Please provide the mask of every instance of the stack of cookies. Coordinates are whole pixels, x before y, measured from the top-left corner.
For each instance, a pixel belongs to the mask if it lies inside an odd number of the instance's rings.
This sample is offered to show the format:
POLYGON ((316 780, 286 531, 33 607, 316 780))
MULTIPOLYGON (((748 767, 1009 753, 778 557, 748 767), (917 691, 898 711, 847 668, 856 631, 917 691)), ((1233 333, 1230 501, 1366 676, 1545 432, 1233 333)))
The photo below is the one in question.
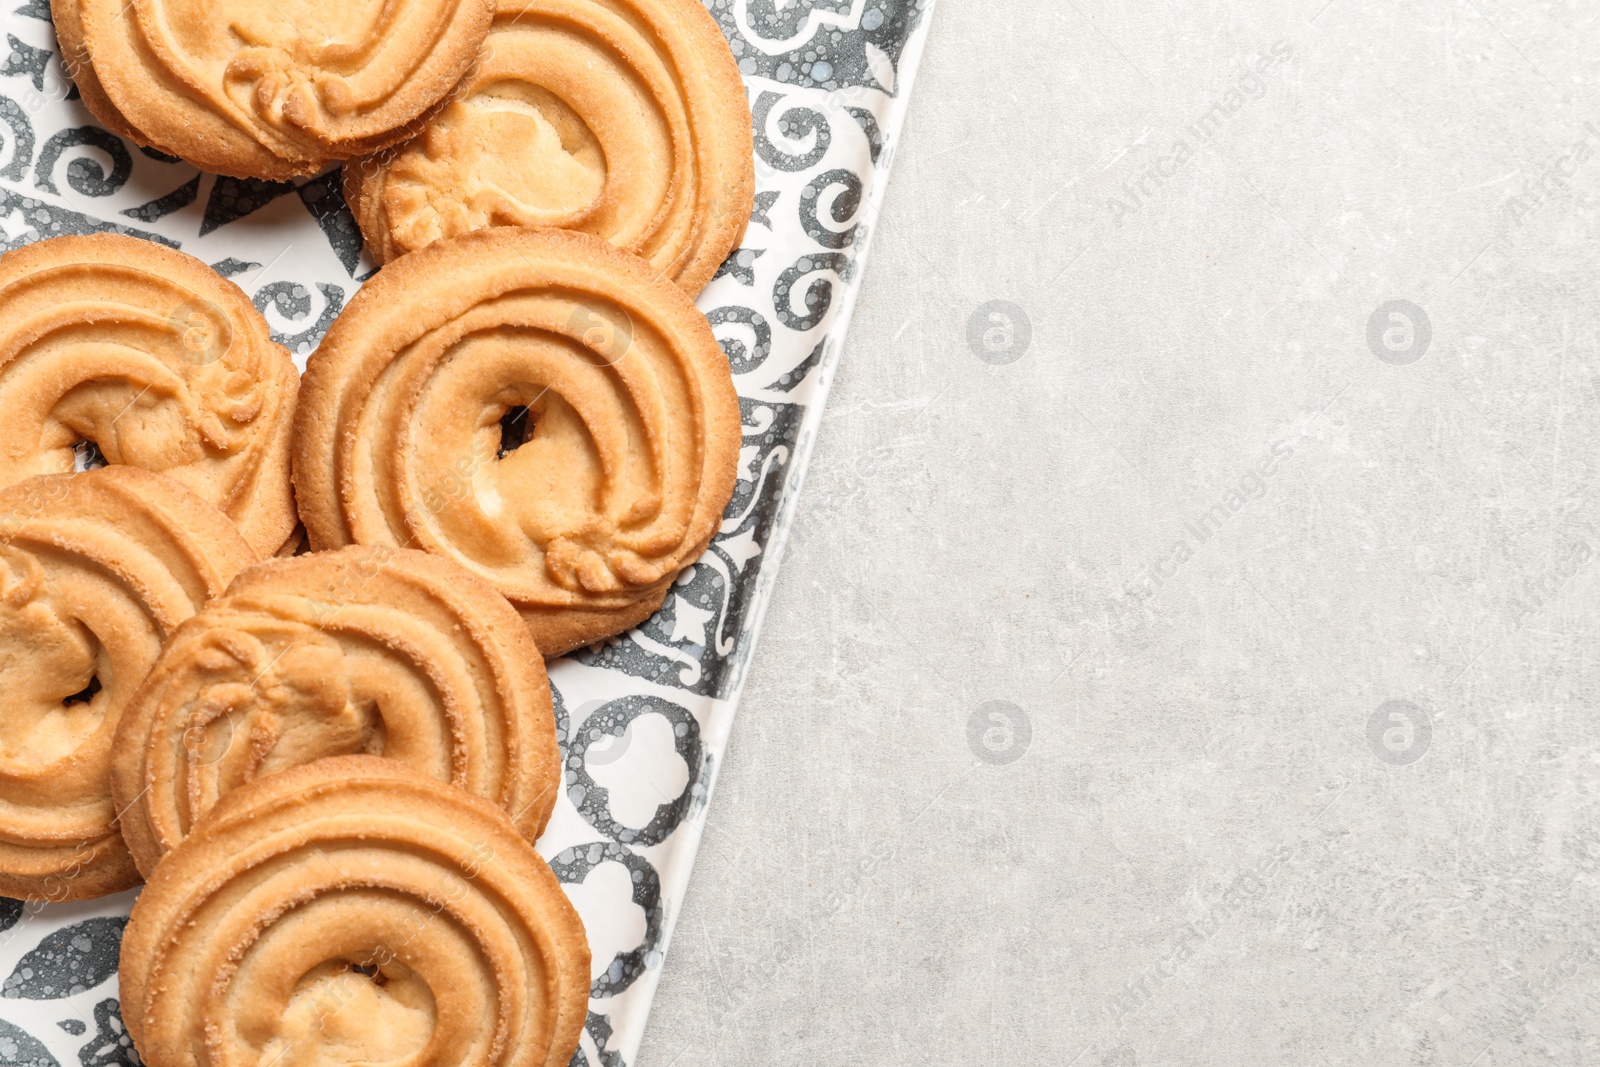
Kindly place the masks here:
POLYGON ((345 187, 380 270, 341 313, 301 377, 242 291, 187 254, 122 236, 58 237, 0 256, 0 680, 11 698, 0 724, 0 893, 36 901, 83 900, 147 883, 127 928, 121 970, 124 1017, 144 1064, 367 1062, 559 1066, 569 1061, 586 1013, 590 962, 583 926, 533 845, 552 813, 562 776, 545 661, 646 620, 717 532, 735 482, 741 419, 726 358, 691 301, 743 234, 753 195, 750 117, 733 57, 697 0, 388 0, 346 4, 221 0, 54 0, 55 21, 83 100, 108 129, 220 173, 281 180, 345 160, 345 187))

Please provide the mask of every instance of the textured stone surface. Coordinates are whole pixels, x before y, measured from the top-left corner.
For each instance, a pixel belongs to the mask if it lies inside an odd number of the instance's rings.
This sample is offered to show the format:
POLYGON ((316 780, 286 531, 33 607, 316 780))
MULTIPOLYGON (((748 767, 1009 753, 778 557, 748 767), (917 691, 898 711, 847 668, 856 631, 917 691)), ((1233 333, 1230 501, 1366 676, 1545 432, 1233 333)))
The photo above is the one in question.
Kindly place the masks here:
POLYGON ((935 20, 861 298, 640 1062, 668 1064, 1571 1065, 1600 1062, 1600 724, 1596 649, 1600 139, 1594 5, 1573 3, 1196 0, 942 0, 935 20))

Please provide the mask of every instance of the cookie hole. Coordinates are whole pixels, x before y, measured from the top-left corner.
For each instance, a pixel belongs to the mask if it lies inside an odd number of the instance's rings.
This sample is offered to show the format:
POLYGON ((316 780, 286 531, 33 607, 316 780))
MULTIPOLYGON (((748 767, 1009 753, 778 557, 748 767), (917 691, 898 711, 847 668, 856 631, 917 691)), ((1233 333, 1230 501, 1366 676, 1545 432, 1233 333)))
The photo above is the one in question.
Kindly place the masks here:
POLYGON ((85 440, 77 442, 73 447, 74 465, 74 472, 84 472, 102 468, 109 465, 100 448, 96 442, 85 440))
POLYGON ((500 418, 501 437, 497 452, 497 458, 502 458, 523 445, 530 437, 535 423, 527 406, 513 406, 500 418))
POLYGON ((62 706, 69 706, 77 704, 86 704, 92 702, 94 696, 101 691, 102 686, 97 676, 90 679, 86 687, 78 692, 63 699, 62 706))
POLYGON ((260 1056, 251 1056, 252 1062, 300 1067, 356 1067, 420 1062, 435 1032, 438 1006, 427 983, 400 961, 364 951, 354 958, 342 955, 324 961, 301 976, 275 1019, 264 1018, 256 1025, 260 1056))
POLYGON ((371 980, 380 988, 388 984, 388 979, 377 965, 366 965, 351 963, 350 970, 354 973, 362 975, 371 980))

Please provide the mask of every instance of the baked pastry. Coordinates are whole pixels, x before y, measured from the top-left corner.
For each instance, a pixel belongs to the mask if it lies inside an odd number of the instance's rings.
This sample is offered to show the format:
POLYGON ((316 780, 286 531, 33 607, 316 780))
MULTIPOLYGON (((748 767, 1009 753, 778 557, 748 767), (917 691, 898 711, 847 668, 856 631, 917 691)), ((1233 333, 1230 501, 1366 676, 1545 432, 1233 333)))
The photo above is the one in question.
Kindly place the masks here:
POLYGON ((0 895, 56 902, 91 898, 135 886, 141 879, 115 825, 110 780, 113 736, 124 708, 173 630, 255 558, 226 517, 170 479, 135 468, 113 467, 91 472, 34 478, 0 491, 0 686, 7 696, 0 717, 0 895))
POLYGON ((119 136, 140 143, 148 143, 148 138, 136 131, 110 100, 94 72, 83 33, 78 0, 50 0, 51 17, 56 30, 62 63, 66 74, 78 90, 81 100, 103 127, 119 136))
POLYGON ((314 550, 354 543, 417 548, 451 558, 487 579, 517 607, 547 657, 625 630, 656 611, 676 575, 705 550, 732 495, 743 432, 727 358, 687 295, 636 258, 590 236, 569 231, 498 227, 433 244, 386 267, 356 295, 310 358, 297 417, 294 475, 303 522, 314 550))
POLYGON ((494 225, 552 226, 590 232, 646 259, 656 270, 697 294, 740 241, 752 211, 754 184, 751 116, 737 64, 717 24, 698 0, 500 0, 482 59, 450 102, 411 143, 345 168, 346 193, 371 251, 380 263, 439 239, 494 225))
POLYGON ((496 806, 388 760, 352 755, 317 761, 266 777, 228 795, 156 869, 125 927, 119 972, 122 1015, 143 1063, 159 1065, 402 1063, 454 1067, 567 1067, 585 1021, 591 960, 582 923, 550 869, 496 806))
POLYGON ((561 772, 549 684, 536 648, 511 606, 488 585, 450 562, 414 551, 361 547, 271 561, 243 572, 227 591, 177 630, 124 713, 117 734, 112 784, 125 840, 145 875, 225 795, 262 776, 321 757, 366 752, 392 758, 500 804, 530 842, 544 829, 559 789, 561 772))
POLYGON ((285 542, 297 522, 289 479, 289 451, 298 375, 286 350, 272 342, 266 322, 239 288, 190 255, 135 238, 111 234, 54 237, 0 255, 0 488, 37 474, 71 471, 91 443, 109 463, 146 468, 172 477, 230 516, 257 554, 271 554, 285 542))
POLYGON ((64 57, 74 72, 85 104, 104 125, 211 171, 242 177, 282 179, 319 172, 329 161, 361 155, 405 139, 451 92, 475 60, 492 16, 493 0, 399 0, 312 4, 251 0, 51 0, 64 57))

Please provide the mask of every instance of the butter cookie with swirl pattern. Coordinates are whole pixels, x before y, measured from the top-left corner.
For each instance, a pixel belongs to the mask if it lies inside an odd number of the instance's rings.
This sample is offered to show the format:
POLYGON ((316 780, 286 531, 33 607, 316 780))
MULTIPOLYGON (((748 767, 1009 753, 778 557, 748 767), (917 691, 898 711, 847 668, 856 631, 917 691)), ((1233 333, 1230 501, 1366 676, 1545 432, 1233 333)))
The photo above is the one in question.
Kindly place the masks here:
POLYGON ((743 430, 727 357, 688 296, 641 260, 591 236, 568 231, 499 226, 430 245, 387 266, 355 296, 309 361, 297 417, 294 474, 302 518, 314 550, 356 543, 416 548, 449 558, 485 578, 517 607, 547 657, 614 635, 649 617, 662 603, 675 577, 702 554, 718 528, 733 491, 743 430))
POLYGON ((135 468, 113 467, 90 472, 35 477, 0 491, 0 688, 6 695, 0 715, 0 895, 55 902, 92 898, 138 885, 140 875, 117 827, 111 789, 112 742, 122 714, 169 636, 256 558, 226 517, 173 480, 135 468))
POLYGON ((447 561, 420 552, 356 546, 334 552, 275 559, 246 571, 171 637, 120 721, 112 781, 125 840, 145 875, 227 794, 258 779, 321 757, 366 753, 393 759, 501 805, 530 842, 544 829, 560 787, 560 764, 550 689, 539 653, 512 607, 482 580, 447 561))
POLYGON ((550 868, 497 806, 388 759, 347 756, 319 760, 260 779, 227 795, 159 865, 134 907, 122 941, 119 972, 122 1015, 143 1063, 171 1067, 231 1064, 406 1064, 415 1067, 567 1067, 584 1026, 590 986, 590 953, 582 923, 550 868))
POLYGON ((266 321, 238 286, 183 252, 123 235, 58 236, 0 255, 0 488, 38 474, 70 472, 96 454, 110 464, 144 468, 173 478, 228 515, 258 555, 275 553, 294 531, 296 519, 289 477, 290 441, 299 377, 287 350, 272 342, 266 321))
POLYGON ((83 102, 109 128, 219 174, 280 180, 315 173, 332 161, 363 155, 405 139, 448 97, 476 59, 493 13, 493 0, 175 0, 51 0, 66 62, 83 84, 83 102))
POLYGON ((586 231, 640 256, 692 294, 698 294, 742 237, 753 207, 754 171, 750 112, 737 64, 716 22, 697 0, 500 0, 481 60, 455 97, 413 141, 345 168, 346 196, 379 263, 437 240, 493 225, 548 226, 586 231))

